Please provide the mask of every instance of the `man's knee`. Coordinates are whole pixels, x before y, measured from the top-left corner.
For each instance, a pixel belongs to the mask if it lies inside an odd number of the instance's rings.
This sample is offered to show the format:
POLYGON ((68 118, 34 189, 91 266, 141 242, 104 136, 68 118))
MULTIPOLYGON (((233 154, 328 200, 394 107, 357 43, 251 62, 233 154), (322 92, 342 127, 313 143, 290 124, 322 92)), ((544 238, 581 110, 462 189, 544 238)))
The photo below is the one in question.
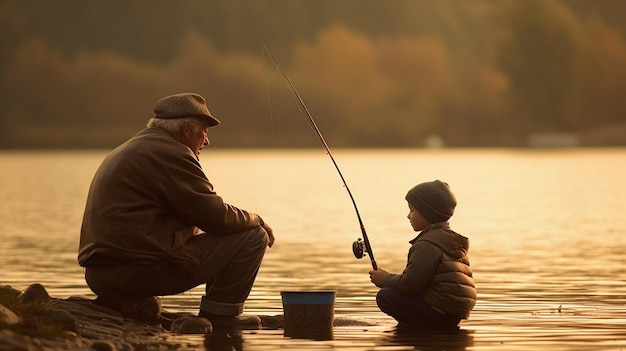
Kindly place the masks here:
POLYGON ((269 238, 268 234, 263 227, 259 226, 252 229, 247 232, 247 239, 250 244, 262 249, 264 251, 269 243, 269 238))

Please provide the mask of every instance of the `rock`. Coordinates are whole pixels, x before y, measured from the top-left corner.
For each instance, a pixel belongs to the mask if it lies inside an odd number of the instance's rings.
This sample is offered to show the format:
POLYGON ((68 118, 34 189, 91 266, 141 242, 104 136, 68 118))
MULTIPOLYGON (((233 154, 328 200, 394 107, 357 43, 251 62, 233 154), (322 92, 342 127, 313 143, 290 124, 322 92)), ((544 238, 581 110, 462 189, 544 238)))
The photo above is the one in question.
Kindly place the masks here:
POLYGON ((374 326, 378 324, 362 320, 358 320, 347 318, 335 318, 333 324, 335 326, 345 327, 346 326, 374 326))
POLYGON ((92 343, 91 348, 92 349, 96 351, 117 351, 117 349, 114 344, 108 341, 100 340, 99 340, 92 343))
POLYGON ((284 328, 284 316, 282 315, 276 315, 272 316, 266 315, 258 315, 261 319, 263 328, 272 329, 280 329, 284 328))
POLYGON ((1 330, 0 328, 0 350, 23 351, 28 351, 37 350, 29 337, 19 334, 7 329, 1 330))
POLYGON ((63 330, 74 332, 78 332, 78 321, 67 311, 62 309, 54 308, 45 312, 45 316, 50 319, 54 321, 56 325, 59 325, 63 330))
POLYGON ((20 290, 15 289, 9 285, 0 285, 0 296, 3 296, 9 298, 16 298, 21 294, 20 290))
POLYGON ((99 296, 94 300, 94 304, 108 308, 119 313, 124 317, 140 321, 151 325, 155 325, 159 323, 159 318, 161 311, 161 300, 154 296, 146 297, 125 296, 119 295, 117 296, 99 296))
POLYGON ((21 322, 21 318, 14 313, 13 311, 1 304, 0 305, 0 324, 13 325, 17 324, 21 322))
POLYGON ((36 301, 45 302, 50 300, 50 296, 44 287, 40 283, 36 283, 31 285, 18 296, 18 300, 23 303, 32 302, 36 301))
POLYGON ((171 329, 172 332, 183 334, 208 334, 212 333, 213 329, 212 325, 208 319, 200 317, 190 316, 188 317, 182 317, 177 319, 172 322, 171 329))

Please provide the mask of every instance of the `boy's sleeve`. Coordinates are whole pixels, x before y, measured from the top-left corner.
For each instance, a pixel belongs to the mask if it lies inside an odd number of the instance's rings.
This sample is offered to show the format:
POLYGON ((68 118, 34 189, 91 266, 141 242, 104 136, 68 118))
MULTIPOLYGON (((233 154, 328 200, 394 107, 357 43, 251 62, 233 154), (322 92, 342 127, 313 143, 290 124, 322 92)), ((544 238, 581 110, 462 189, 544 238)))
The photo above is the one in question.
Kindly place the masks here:
POLYGON ((442 254, 441 250, 433 244, 425 241, 420 241, 411 248, 409 254, 407 264, 402 274, 391 274, 386 277, 384 282, 384 286, 394 288, 406 294, 417 295, 425 289, 431 280, 441 260, 442 254))

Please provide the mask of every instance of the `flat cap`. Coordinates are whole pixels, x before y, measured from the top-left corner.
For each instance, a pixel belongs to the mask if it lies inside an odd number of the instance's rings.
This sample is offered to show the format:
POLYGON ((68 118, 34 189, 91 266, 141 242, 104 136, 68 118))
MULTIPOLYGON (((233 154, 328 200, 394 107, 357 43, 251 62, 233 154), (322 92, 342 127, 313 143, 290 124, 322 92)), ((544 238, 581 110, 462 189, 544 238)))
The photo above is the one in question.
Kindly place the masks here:
POLYGON ((209 126, 217 126, 220 122, 217 118, 213 117, 207 108, 205 99, 201 95, 193 93, 181 93, 163 97, 157 101, 154 108, 155 118, 160 119, 173 119, 191 117, 201 118, 206 120, 209 124, 209 126))

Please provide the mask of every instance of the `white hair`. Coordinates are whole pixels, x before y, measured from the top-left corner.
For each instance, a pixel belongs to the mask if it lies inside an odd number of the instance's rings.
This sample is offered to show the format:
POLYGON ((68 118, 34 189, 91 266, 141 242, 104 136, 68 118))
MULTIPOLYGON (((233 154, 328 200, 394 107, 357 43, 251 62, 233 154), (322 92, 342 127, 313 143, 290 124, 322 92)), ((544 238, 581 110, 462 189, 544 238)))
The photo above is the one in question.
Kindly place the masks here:
POLYGON ((176 133, 180 131, 184 123, 184 122, 188 122, 194 132, 200 132, 203 127, 196 118, 191 117, 170 119, 156 118, 152 117, 154 118, 150 118, 146 126, 149 127, 158 127, 163 129, 171 133, 176 133))

